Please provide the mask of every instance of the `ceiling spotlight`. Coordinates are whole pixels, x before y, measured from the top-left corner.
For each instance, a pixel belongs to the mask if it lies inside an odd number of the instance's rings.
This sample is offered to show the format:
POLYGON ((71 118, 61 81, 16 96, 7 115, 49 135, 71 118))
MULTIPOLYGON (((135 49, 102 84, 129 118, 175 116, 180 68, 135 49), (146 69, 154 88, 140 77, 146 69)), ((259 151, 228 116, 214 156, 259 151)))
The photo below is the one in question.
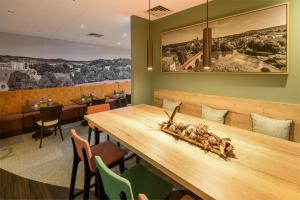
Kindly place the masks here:
POLYGON ((117 45, 121 45, 121 42, 117 42, 117 45))
POLYGON ((128 37, 127 36, 127 33, 123 33, 122 36, 124 38, 128 37))

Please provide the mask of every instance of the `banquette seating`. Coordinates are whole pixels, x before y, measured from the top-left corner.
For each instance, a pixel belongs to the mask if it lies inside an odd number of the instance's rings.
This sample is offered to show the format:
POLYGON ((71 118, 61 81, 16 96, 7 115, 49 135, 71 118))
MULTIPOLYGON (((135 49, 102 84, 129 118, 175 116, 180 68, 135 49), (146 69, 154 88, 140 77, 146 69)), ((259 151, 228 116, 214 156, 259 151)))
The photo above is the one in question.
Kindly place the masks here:
POLYGON ((91 93, 95 94, 98 98, 103 98, 108 95, 112 95, 115 90, 123 90, 127 93, 131 93, 131 84, 128 80, 126 82, 101 84, 86 85, 70 87, 41 89, 25 90, 14 91, 0 92, 0 138, 8 137, 14 135, 21 133, 23 129, 33 128, 34 122, 34 116, 39 114, 39 112, 34 112, 30 113, 22 114, 22 108, 28 101, 41 98, 50 98, 59 103, 63 105, 63 112, 61 118, 63 123, 74 121, 83 118, 85 105, 78 105, 73 102, 73 100, 80 99, 83 94, 91 93))
POLYGON ((292 124, 289 136, 289 140, 300 143, 300 104, 293 104, 279 103, 267 101, 245 99, 239 98, 220 96, 209 95, 198 93, 193 93, 177 91, 162 89, 154 89, 154 105, 162 108, 163 100, 167 99, 178 102, 182 102, 180 109, 181 114, 182 113, 200 117, 202 116, 202 105, 209 106, 218 109, 224 109, 229 111, 225 118, 225 124, 247 130, 252 130, 252 126, 251 113, 257 113, 257 114, 276 119, 285 120, 292 120, 292 124))

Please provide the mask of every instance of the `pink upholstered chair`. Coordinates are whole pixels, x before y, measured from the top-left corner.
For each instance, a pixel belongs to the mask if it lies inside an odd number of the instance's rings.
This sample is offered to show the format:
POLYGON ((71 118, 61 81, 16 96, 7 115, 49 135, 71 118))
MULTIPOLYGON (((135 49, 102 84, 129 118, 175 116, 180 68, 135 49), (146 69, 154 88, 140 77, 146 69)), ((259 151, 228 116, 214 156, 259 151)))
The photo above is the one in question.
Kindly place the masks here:
MULTIPOLYGON (((120 172, 123 173, 124 171, 124 156, 128 153, 121 149, 115 144, 109 141, 106 141, 96 145, 90 147, 89 142, 79 136, 75 130, 76 129, 71 129, 71 138, 73 146, 74 157, 73 162, 71 181, 70 186, 69 199, 72 199, 79 195, 83 192, 84 194, 84 199, 88 199, 89 195, 89 189, 95 186, 95 184, 91 185, 90 183, 91 179, 96 173, 96 167, 94 157, 98 155, 102 158, 104 163, 110 168, 114 167, 117 165, 119 165, 120 172), (74 194, 75 185, 78 166, 80 161, 84 161, 84 190, 76 194, 74 194)), ((97 188, 96 193, 97 195, 97 188)))

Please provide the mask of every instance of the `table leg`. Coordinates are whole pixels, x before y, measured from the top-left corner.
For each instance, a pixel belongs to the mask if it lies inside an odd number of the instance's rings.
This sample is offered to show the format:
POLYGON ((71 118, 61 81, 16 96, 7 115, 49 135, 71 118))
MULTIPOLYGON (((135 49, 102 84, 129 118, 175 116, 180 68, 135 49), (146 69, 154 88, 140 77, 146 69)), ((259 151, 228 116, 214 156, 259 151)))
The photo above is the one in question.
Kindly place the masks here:
MULTIPOLYGON (((88 125, 88 124, 86 120, 85 120, 81 122, 81 125, 85 127, 88 125)), ((82 111, 83 111, 83 115, 85 115, 87 111, 87 107, 88 106, 84 107, 82 111)))
POLYGON ((23 112, 22 115, 22 133, 25 133, 25 117, 23 112))

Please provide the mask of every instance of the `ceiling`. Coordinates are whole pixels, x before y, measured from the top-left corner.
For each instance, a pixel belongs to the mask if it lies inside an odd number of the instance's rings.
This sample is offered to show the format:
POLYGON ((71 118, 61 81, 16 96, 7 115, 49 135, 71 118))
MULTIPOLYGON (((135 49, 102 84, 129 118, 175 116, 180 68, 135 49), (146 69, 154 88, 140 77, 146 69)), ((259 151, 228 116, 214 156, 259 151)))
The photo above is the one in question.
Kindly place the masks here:
MULTIPOLYGON (((148 0, 0 0, 0 32, 5 32, 56 39, 99 45, 105 45, 126 48, 130 48, 130 15, 136 15, 145 18, 149 18, 145 12, 148 8, 148 0), (90 33, 97 33, 105 35, 100 38, 93 38, 86 35, 90 33)), ((151 8, 156 6, 161 5, 173 11, 171 14, 175 13, 206 2, 206 0, 151 0, 151 8)), ((152 20, 159 19, 152 16, 152 20)))

